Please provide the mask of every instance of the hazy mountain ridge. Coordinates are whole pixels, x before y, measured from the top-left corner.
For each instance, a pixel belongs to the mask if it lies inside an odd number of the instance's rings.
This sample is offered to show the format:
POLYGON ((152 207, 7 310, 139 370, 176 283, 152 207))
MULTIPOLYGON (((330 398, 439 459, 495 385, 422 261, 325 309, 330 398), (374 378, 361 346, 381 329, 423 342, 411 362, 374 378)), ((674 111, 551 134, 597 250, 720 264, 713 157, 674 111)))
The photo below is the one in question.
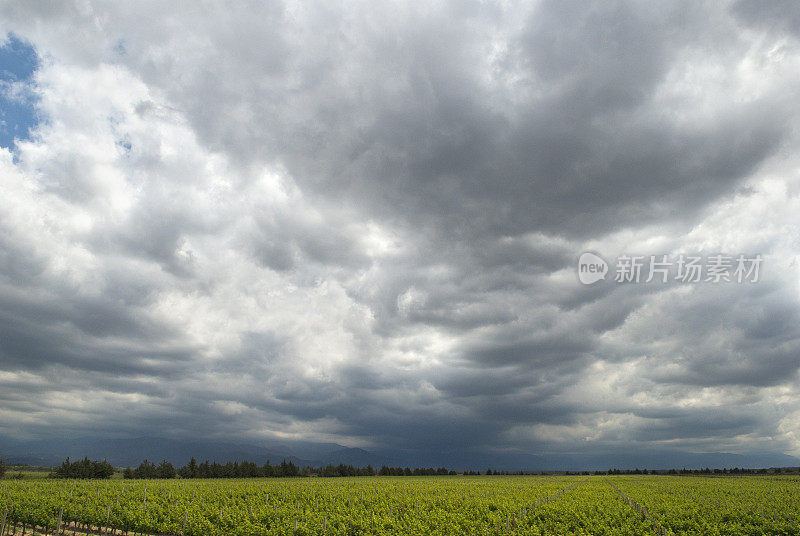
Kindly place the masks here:
POLYGON ((33 440, 23 441, 0 438, 0 457, 8 463, 52 466, 59 464, 68 456, 73 459, 87 456, 92 459, 105 459, 117 466, 136 466, 145 459, 155 462, 167 460, 177 466, 185 465, 192 456, 199 461, 207 460, 222 463, 247 460, 262 464, 269 460, 273 464, 286 460, 301 466, 347 465, 380 467, 381 465, 419 467, 445 467, 458 470, 525 470, 536 471, 559 470, 595 470, 638 468, 659 469, 678 468, 785 467, 800 466, 800 459, 782 453, 760 452, 745 454, 719 453, 694 453, 679 451, 661 451, 596 454, 535 455, 526 453, 497 453, 481 451, 461 451, 436 454, 386 449, 371 452, 360 448, 348 447, 334 443, 313 443, 307 442, 271 444, 262 445, 213 440, 203 441, 140 437, 127 439, 78 438, 66 441, 33 440))

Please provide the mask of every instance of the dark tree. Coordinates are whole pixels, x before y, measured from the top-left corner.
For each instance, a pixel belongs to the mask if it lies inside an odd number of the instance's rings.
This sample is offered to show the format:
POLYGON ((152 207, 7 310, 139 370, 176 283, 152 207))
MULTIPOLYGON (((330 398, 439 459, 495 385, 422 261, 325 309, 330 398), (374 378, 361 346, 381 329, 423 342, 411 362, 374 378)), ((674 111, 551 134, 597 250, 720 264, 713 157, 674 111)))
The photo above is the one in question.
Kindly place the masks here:
POLYGON ((90 461, 87 457, 80 461, 72 462, 68 458, 50 475, 55 478, 99 479, 110 478, 114 472, 114 468, 106 461, 90 461))
POLYGON ((151 478, 158 478, 158 469, 155 464, 145 459, 137 468, 132 471, 132 478, 142 479, 151 478))
POLYGON ((176 478, 176 471, 173 465, 167 461, 163 460, 157 469, 157 478, 167 479, 176 478))

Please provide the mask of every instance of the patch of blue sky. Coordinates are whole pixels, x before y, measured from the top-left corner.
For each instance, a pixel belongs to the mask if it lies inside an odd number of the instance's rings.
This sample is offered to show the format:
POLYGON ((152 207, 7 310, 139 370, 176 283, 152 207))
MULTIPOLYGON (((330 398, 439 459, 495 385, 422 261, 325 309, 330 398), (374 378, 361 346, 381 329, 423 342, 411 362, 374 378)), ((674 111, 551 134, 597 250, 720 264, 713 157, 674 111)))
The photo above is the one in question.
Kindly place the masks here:
POLYGON ((29 139, 31 132, 39 122, 39 118, 36 108, 37 97, 34 88, 34 73, 39 65, 39 59, 33 46, 13 34, 8 34, 4 41, 0 41, 0 146, 13 150, 16 146, 16 141, 29 139))

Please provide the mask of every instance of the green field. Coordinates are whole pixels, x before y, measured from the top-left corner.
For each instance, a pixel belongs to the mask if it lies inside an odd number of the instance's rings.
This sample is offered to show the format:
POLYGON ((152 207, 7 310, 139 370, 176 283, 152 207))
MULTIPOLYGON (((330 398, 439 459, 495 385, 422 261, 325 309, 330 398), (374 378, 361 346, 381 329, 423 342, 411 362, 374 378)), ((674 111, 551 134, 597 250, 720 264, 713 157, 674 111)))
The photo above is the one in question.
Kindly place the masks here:
POLYGON ((656 534, 725 535, 800 535, 800 476, 691 477, 638 475, 632 476, 500 476, 313 478, 234 480, 151 480, 143 481, 5 480, 0 483, 0 512, 7 516, 6 530, 11 522, 55 529, 61 512, 62 526, 75 521, 98 527, 111 527, 131 532, 193 535, 198 536, 227 535, 460 535, 508 534, 517 535, 633 535, 656 534))
POLYGON ((3 478, 8 479, 43 479, 48 478, 50 471, 41 471, 37 470, 21 469, 12 468, 8 470, 3 478))

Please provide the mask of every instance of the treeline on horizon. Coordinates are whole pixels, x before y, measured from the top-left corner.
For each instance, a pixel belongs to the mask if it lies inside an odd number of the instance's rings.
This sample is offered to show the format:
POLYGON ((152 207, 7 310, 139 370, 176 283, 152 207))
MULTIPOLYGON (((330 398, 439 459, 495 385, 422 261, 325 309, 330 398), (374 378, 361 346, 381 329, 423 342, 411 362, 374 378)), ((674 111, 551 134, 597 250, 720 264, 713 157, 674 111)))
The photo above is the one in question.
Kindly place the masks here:
MULTIPOLYGON (((124 468, 123 479, 214 478, 313 477, 386 476, 434 476, 457 475, 471 476, 488 475, 541 475, 552 474, 575 475, 634 475, 641 474, 664 475, 745 475, 768 474, 800 474, 800 467, 751 469, 734 467, 730 469, 685 469, 652 470, 642 469, 610 469, 602 471, 495 471, 488 469, 484 472, 469 470, 458 472, 443 467, 437 468, 382 467, 378 470, 370 465, 363 467, 341 464, 322 467, 300 467, 290 461, 283 460, 279 465, 273 465, 268 461, 262 465, 247 461, 221 463, 205 461, 199 464, 193 457, 188 464, 177 469, 166 459, 157 465, 145 459, 137 468, 124 468)), ((92 461, 87 458, 73 462, 68 458, 48 475, 54 478, 89 479, 109 479, 115 472, 115 468, 106 461, 92 461)), ((6 466, 0 458, 0 478, 6 471, 6 466)))
POLYGON ((159 478, 166 479, 179 477, 184 478, 258 478, 281 477, 308 477, 313 476, 326 477, 371 476, 427 476, 456 475, 457 473, 443 467, 435 468, 383 467, 376 469, 369 465, 363 467, 341 464, 322 467, 300 467, 290 461, 283 460, 279 465, 273 465, 268 461, 262 465, 247 461, 221 463, 205 461, 198 464, 195 458, 191 458, 190 463, 177 469, 169 462, 165 460, 157 465, 145 459, 137 468, 126 468, 123 472, 123 478, 159 478))
POLYGON ((768 468, 741 468, 735 467, 733 468, 711 469, 707 467, 703 469, 666 469, 659 470, 635 469, 631 470, 609 469, 608 471, 580 472, 571 473, 568 471, 564 474, 592 474, 599 475, 642 474, 665 475, 686 475, 729 474, 733 475, 742 474, 795 474, 800 473, 800 467, 768 468))

